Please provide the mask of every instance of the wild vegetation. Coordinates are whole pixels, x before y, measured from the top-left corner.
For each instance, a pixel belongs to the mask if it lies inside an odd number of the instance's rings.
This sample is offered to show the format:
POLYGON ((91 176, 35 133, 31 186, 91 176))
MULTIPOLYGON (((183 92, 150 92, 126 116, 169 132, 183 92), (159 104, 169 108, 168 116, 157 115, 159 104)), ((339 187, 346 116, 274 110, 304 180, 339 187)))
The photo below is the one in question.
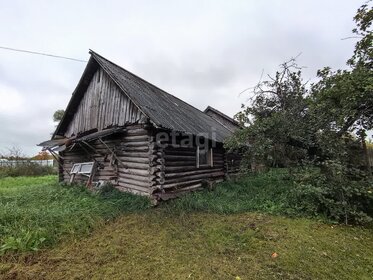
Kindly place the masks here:
POLYGON ((57 168, 53 166, 49 165, 45 165, 37 164, 34 160, 53 160, 53 156, 48 153, 44 151, 39 152, 36 156, 29 158, 24 155, 22 150, 18 147, 14 146, 15 147, 7 148, 8 152, 4 154, 0 154, 0 178, 10 177, 27 176, 40 176, 57 174, 57 168))
POLYGON ((18 177, 14 178, 8 177, 0 180, 0 254, 9 251, 15 251, 20 252, 37 250, 43 247, 52 245, 63 238, 75 237, 87 234, 94 228, 116 217, 121 213, 147 208, 149 201, 144 198, 113 190, 98 194, 92 193, 83 187, 58 185, 56 176, 45 176, 43 177, 18 177))
POLYGON ((215 190, 192 193, 154 208, 149 207, 148 199, 106 189, 103 193, 92 193, 81 187, 57 185, 55 176, 8 178, 0 180, 0 238, 2 254, 0 258, 0 279, 80 279, 129 278, 146 279, 150 278, 173 279, 185 278, 208 279, 279 279, 368 279, 372 273, 373 255, 371 249, 373 242, 372 229, 326 223, 324 219, 287 218, 283 215, 300 216, 295 205, 289 204, 295 184, 291 180, 286 170, 277 170, 264 174, 259 174, 219 184, 215 190))
MULTIPOLYGON (((366 140, 366 131, 372 129, 373 103, 372 84, 372 37, 371 26, 373 11, 367 4, 360 8, 355 18, 358 27, 353 32, 360 37, 352 57, 348 62, 350 69, 333 71, 327 67, 319 71, 317 82, 309 86, 303 82, 300 68, 291 60, 283 64, 281 70, 268 80, 260 82, 254 89, 254 99, 236 116, 241 123, 250 125, 239 131, 226 143, 227 147, 242 152, 245 158, 242 168, 246 175, 217 185, 214 189, 191 193, 180 198, 163 203, 158 208, 151 208, 147 198, 119 192, 109 187, 97 192, 92 192, 83 187, 58 184, 56 176, 31 177, 44 174, 43 168, 34 166, 28 170, 0 169, 0 279, 120 278, 139 279, 155 278, 170 279, 180 278, 219 279, 370 279, 373 274, 373 231, 372 227, 373 207, 373 187, 370 167, 365 156, 369 144, 366 140), (269 171, 264 173, 249 173, 250 166, 265 165, 269 171), (350 222, 364 226, 347 226, 350 222)), ((57 121, 64 112, 59 112, 55 117, 57 121)))
POLYGON ((24 163, 17 165, 8 166, 6 165, 0 166, 0 178, 10 177, 29 176, 41 176, 57 174, 57 169, 52 166, 43 166, 39 164, 31 162, 24 162, 24 163))
MULTIPOLYGON (((360 8, 355 16, 356 28, 352 31, 358 38, 353 56, 347 62, 348 69, 333 71, 327 67, 318 71, 317 82, 310 85, 303 81, 301 70, 294 58, 282 64, 280 70, 253 88, 253 97, 248 105, 244 105, 236 117, 245 128, 239 131, 225 144, 229 149, 241 151, 244 155, 245 162, 254 165, 293 167, 304 167, 303 172, 293 177, 299 187, 299 195, 305 203, 307 211, 326 214, 331 218, 344 223, 359 223, 370 222, 373 216, 372 171, 368 158, 366 134, 373 129, 373 34, 372 29, 373 11, 370 1, 360 8)), ((242 170, 246 171, 248 167, 244 165, 242 170)))

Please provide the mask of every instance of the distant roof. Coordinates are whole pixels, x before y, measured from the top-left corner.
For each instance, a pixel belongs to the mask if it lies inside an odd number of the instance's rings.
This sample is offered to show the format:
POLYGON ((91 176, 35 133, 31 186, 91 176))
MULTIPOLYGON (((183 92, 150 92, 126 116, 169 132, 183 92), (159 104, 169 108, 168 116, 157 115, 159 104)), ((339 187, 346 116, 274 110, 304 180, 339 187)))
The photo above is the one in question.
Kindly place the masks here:
MULTIPOLYGON (((91 58, 77 87, 68 105, 67 110, 74 110, 78 105, 83 96, 82 92, 86 87, 79 85, 82 83, 87 85, 87 81, 92 74, 92 69, 87 69, 93 65, 92 59, 105 71, 118 86, 156 127, 168 129, 189 134, 198 135, 202 133, 208 133, 208 138, 215 138, 216 141, 222 142, 233 133, 231 131, 208 115, 187 103, 137 76, 108 60, 91 50, 91 58)), ((67 126, 69 117, 63 118, 54 135, 60 135, 67 126)), ((66 115, 71 117, 73 112, 69 111, 66 115)))
MULTIPOLYGON (((231 123, 238 128, 240 127, 240 125, 237 121, 230 117, 218 110, 210 106, 208 106, 204 111, 204 113, 208 113, 210 111, 214 112, 215 114, 219 115, 223 118, 231 123)), ((225 126, 222 122, 221 124, 225 126)))

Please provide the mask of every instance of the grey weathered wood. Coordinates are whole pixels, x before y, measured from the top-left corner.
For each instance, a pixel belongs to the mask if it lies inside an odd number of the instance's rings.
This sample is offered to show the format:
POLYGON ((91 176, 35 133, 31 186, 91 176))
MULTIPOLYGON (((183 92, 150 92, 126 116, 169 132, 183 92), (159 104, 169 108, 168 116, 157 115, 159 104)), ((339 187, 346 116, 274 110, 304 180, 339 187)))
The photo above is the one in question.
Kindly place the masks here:
POLYGON ((113 125, 122 126, 128 123, 132 123, 139 122, 143 116, 143 114, 132 103, 126 95, 121 91, 101 68, 99 68, 94 75, 66 131, 65 136, 78 135, 76 134, 94 129, 101 130, 113 125))

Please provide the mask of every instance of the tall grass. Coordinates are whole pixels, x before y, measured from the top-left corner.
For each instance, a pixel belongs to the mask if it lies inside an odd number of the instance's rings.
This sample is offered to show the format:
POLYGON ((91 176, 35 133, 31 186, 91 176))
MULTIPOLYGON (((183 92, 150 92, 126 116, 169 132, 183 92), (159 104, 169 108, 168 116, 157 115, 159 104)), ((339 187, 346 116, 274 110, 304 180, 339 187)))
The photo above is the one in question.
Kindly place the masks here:
POLYGON ((276 169, 268 172, 255 175, 246 176, 235 180, 229 180, 217 185, 213 191, 206 190, 189 194, 175 200, 169 201, 164 207, 167 211, 172 212, 184 211, 188 212, 193 211, 200 211, 224 214, 237 213, 251 211, 258 211, 267 213, 294 214, 296 211, 292 204, 292 190, 294 187, 294 183, 288 174, 287 170, 283 169, 276 169))
POLYGON ((52 245, 59 240, 88 234, 92 229, 124 212, 132 212, 149 208, 149 199, 113 190, 102 194, 95 194, 82 187, 74 186, 63 186, 58 184, 56 176, 47 176, 45 177, 30 177, 7 178, 0 180, 0 252, 13 251, 29 251, 52 245))

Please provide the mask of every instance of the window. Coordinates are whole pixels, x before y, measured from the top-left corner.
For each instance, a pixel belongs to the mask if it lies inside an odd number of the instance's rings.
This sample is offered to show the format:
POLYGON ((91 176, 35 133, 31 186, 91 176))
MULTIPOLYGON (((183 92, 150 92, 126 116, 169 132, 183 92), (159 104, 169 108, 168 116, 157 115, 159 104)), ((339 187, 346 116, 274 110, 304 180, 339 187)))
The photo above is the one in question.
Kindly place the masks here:
POLYGON ((213 166, 213 152, 212 148, 208 149, 197 146, 197 157, 196 155, 197 160, 196 164, 197 168, 201 167, 202 166, 213 166))
POLYGON ((89 176, 91 173, 93 168, 94 162, 86 162, 84 163, 78 163, 74 164, 70 172, 70 175, 83 174, 81 175, 89 176))

